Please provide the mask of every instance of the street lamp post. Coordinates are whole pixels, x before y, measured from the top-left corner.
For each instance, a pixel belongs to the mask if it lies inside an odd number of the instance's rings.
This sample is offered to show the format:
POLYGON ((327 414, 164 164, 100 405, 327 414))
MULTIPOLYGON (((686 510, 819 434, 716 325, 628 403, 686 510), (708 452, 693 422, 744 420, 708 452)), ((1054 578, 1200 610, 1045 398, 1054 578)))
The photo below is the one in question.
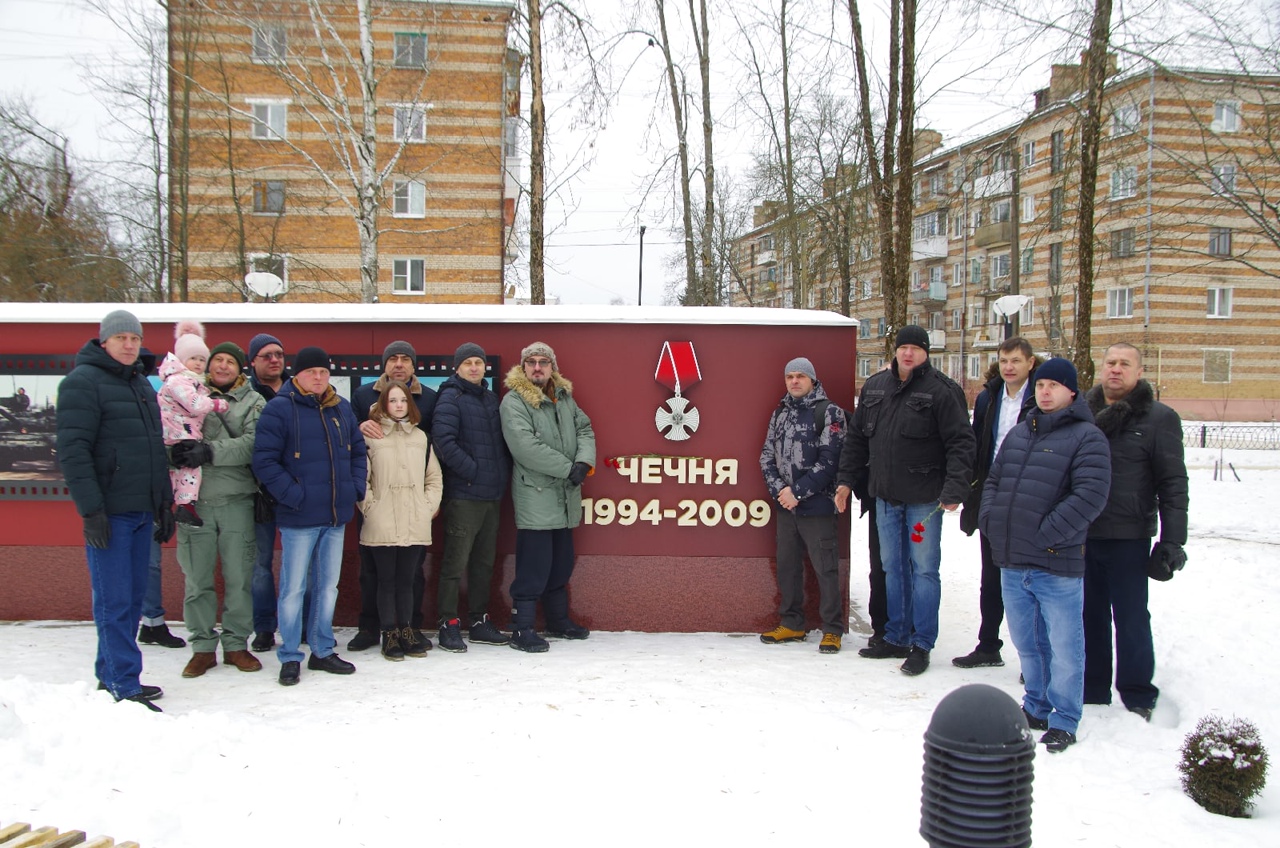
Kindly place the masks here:
POLYGON ((639 260, 638 285, 637 306, 642 305, 643 275, 643 265, 644 237, 646 230, 645 225, 640 225, 639 230, 639 260))

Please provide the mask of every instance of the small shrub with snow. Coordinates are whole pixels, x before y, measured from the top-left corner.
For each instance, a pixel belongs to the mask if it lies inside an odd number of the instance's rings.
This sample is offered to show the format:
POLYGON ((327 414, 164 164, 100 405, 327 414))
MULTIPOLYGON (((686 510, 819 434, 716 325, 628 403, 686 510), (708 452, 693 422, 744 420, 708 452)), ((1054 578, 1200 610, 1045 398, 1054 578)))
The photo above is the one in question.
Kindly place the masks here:
POLYGON ((1196 728, 1184 741, 1179 768, 1183 790, 1208 812, 1234 817, 1248 817, 1254 800, 1261 792, 1265 784, 1268 756, 1257 729, 1250 721, 1237 718, 1229 720, 1210 715, 1201 719, 1196 728))

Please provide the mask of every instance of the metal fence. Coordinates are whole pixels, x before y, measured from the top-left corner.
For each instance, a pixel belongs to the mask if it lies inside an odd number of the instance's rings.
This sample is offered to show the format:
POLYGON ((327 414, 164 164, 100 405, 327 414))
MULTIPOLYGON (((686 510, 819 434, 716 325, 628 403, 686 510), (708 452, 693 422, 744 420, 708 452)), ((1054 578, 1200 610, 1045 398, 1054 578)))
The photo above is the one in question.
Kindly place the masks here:
POLYGON ((1241 423, 1237 424, 1215 423, 1195 423, 1183 422, 1184 446, 1188 448, 1215 448, 1261 450, 1280 450, 1280 423, 1241 423))

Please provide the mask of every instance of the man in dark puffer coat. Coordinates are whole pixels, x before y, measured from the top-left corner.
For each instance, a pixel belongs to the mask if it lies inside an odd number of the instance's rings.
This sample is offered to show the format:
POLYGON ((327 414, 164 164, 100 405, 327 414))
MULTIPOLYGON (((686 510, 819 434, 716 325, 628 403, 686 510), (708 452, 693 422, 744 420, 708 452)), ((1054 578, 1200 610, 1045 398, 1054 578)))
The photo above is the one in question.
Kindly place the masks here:
POLYGON ((139 363, 143 329, 137 318, 125 310, 112 311, 101 322, 99 337, 88 341, 77 355, 75 369, 60 383, 57 404, 57 451, 65 480, 84 523, 85 547, 92 584, 93 610, 98 636, 96 677, 115 699, 137 701, 159 712, 151 702, 161 696, 160 688, 140 684, 142 660, 136 637, 147 582, 152 538, 167 541, 173 534, 172 496, 156 394, 139 363))
POLYGON ((1148 601, 1148 561, 1163 563, 1165 580, 1186 562, 1188 486, 1180 418, 1175 411, 1154 399, 1153 389, 1142 376, 1142 355, 1134 346, 1121 343, 1107 348, 1099 384, 1089 391, 1086 398, 1111 446, 1113 482, 1106 507, 1090 529, 1088 538, 1084 612, 1086 652, 1085 703, 1111 704, 1112 665, 1112 617, 1115 630, 1115 687, 1127 709, 1149 719, 1160 692, 1153 681, 1155 665, 1148 601), (1153 548, 1150 542, 1157 530, 1158 515, 1160 540, 1153 548))
POLYGON ((1078 391, 1075 367, 1066 359, 1054 358, 1043 364, 1036 372, 1037 408, 1009 432, 986 478, 978 527, 989 538, 993 557, 1002 570, 1002 590, 1011 637, 1020 657, 1025 683, 1024 709, 1030 727, 1049 731, 1041 739, 1052 753, 1073 745, 1083 707, 1084 648, 1083 607, 1084 543, 1090 523, 1100 512, 1110 486, 1111 470, 1109 447, 1078 391))
POLYGON ((489 621, 488 612, 501 502, 511 476, 511 458, 502 434, 498 395, 488 389, 486 353, 478 344, 467 342, 457 348, 454 360, 455 372, 438 389, 431 434, 444 472, 443 511, 445 538, 439 578, 438 599, 441 647, 458 653, 467 651, 459 631, 458 607, 462 573, 467 572, 469 642, 505 646, 510 640, 489 621))

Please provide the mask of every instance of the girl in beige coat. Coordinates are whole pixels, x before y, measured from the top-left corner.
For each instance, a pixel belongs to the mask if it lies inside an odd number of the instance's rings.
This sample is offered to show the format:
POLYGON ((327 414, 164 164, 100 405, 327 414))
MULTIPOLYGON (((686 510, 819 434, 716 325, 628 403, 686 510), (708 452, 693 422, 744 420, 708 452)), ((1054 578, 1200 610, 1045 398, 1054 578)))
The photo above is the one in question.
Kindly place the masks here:
POLYGON ((442 471, 425 433, 418 427, 420 414, 403 382, 392 381, 380 394, 377 402, 371 407, 369 419, 380 422, 385 438, 368 440, 368 480, 366 497, 359 505, 364 517, 359 543, 369 548, 377 570, 377 603, 382 633, 382 654, 387 660, 401 661, 405 656, 426 657, 426 646, 416 639, 410 626, 413 571, 418 568, 431 541, 431 523, 442 501, 442 471))

